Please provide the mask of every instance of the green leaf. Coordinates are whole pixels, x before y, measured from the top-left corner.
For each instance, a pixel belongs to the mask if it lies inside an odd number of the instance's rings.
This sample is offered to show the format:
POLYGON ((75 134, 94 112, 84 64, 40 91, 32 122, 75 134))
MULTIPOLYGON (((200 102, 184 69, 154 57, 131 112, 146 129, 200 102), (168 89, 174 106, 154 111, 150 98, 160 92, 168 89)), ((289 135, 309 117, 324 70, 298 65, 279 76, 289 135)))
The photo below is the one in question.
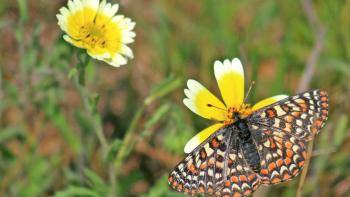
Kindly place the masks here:
POLYGON ((20 137, 24 135, 23 134, 20 129, 13 127, 9 127, 7 128, 1 129, 0 132, 0 143, 6 142, 6 141, 11 139, 14 138, 20 137))
POLYGON ((159 122, 162 117, 163 119, 165 115, 169 112, 170 108, 170 104, 166 103, 162 105, 153 113, 153 114, 150 118, 145 124, 145 129, 149 129, 150 128, 158 122, 159 122))
POLYGON ((109 162, 114 160, 116 155, 117 155, 118 152, 120 147, 122 144, 122 140, 121 140, 117 138, 118 139, 115 139, 109 147, 109 148, 108 152, 106 156, 106 161, 109 162))
POLYGON ((68 197, 72 196, 77 197, 75 196, 88 197, 100 197, 100 195, 94 191, 90 189, 82 187, 76 186, 69 186, 66 190, 58 192, 53 196, 58 197, 68 197))
POLYGON ((22 21, 26 21, 28 18, 27 0, 17 0, 19 10, 20 20, 22 21))
POLYGON ((335 130, 334 144, 337 146, 341 145, 341 144, 344 140, 347 132, 348 124, 348 119, 346 115, 342 114, 339 119, 337 123, 337 126, 335 130))
POLYGON ((76 75, 77 77, 78 72, 77 68, 73 67, 75 68, 70 69, 68 74, 68 78, 71 79, 73 79, 76 75))
POLYGON ((89 182, 90 182, 92 188, 94 188, 94 190, 103 196, 107 196, 105 195, 108 194, 108 187, 102 178, 94 172, 92 170, 85 168, 84 171, 85 176, 87 177, 89 182))
POLYGON ((178 87, 182 85, 182 79, 178 77, 179 78, 173 77, 175 76, 170 76, 159 83, 159 85, 158 85, 152 89, 150 94, 145 101, 145 104, 149 104, 153 101, 161 97, 162 97, 178 88, 178 87))

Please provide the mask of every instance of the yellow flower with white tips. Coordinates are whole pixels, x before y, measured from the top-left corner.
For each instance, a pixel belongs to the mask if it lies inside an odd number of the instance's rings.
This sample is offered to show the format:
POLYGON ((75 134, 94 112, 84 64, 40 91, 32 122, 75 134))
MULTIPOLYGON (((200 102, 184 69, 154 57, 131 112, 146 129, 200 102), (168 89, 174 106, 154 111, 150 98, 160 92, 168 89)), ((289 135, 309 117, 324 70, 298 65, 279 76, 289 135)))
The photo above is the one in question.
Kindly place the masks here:
POLYGON ((104 61, 113 66, 118 67, 127 63, 127 60, 133 58, 133 51, 126 45, 134 41, 135 33, 132 31, 136 23, 131 21, 132 20, 121 15, 116 15, 119 7, 117 3, 113 5, 104 0, 101 2, 98 0, 68 0, 68 7, 62 7, 59 14, 57 14, 58 24, 62 30, 66 33, 63 37, 66 41, 77 47, 85 49, 90 56, 96 59, 104 61))
POLYGON ((257 103, 251 107, 250 105, 244 103, 244 73, 242 65, 238 58, 234 58, 232 61, 228 60, 224 60, 223 62, 215 61, 214 66, 214 73, 222 96, 223 102, 215 96, 197 81, 190 79, 187 83, 188 89, 184 90, 186 97, 183 102, 190 110, 202 117, 219 122, 203 130, 189 140, 185 146, 184 151, 185 153, 189 153, 216 131, 220 128, 235 121, 233 115, 234 112, 238 112, 242 118, 246 117, 256 110, 288 97, 287 95, 279 95, 267 98, 257 103))

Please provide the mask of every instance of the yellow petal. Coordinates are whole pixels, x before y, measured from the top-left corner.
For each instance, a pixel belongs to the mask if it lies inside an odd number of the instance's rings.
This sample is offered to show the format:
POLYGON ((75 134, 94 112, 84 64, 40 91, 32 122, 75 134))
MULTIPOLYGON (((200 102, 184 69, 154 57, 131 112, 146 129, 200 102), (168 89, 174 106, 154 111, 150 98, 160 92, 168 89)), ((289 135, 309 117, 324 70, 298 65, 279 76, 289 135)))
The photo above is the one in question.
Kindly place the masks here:
POLYGON ((253 111, 260 109, 264 107, 272 104, 283 99, 287 98, 289 96, 287 95, 275 95, 277 96, 270 97, 260 101, 261 102, 256 103, 252 108, 253 111))
POLYGON ((226 118, 226 113, 227 111, 225 106, 222 102, 203 86, 198 82, 190 79, 187 83, 188 89, 185 89, 184 91, 187 98, 184 99, 183 102, 190 110, 199 115, 205 118, 210 119, 221 121, 225 120, 226 118))
POLYGON ((189 153, 193 151, 196 147, 204 141, 211 135, 216 131, 220 129, 220 128, 224 126, 225 125, 221 123, 217 123, 201 131, 196 135, 189 140, 186 144, 184 150, 185 153, 189 153))
POLYGON ((223 61, 225 62, 215 61, 214 66, 214 72, 217 82, 219 86, 222 97, 227 107, 232 107, 243 104, 244 94, 244 73, 242 65, 239 59, 235 58, 231 61, 227 60, 227 59, 223 61))

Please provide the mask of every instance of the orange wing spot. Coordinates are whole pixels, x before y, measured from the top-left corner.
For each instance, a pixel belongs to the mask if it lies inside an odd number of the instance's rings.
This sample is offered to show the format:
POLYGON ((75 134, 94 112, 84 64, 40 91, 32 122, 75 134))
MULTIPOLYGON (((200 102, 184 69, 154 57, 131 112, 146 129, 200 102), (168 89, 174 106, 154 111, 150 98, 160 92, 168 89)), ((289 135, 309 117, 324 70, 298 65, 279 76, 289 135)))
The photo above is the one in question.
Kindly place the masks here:
POLYGON ((288 115, 284 117, 284 120, 289 123, 293 122, 294 118, 293 116, 289 115, 288 115))
POLYGON ((274 149, 276 146, 273 139, 271 138, 273 137, 269 137, 268 139, 270 143, 270 148, 274 149))
POLYGON ((282 129, 288 132, 291 132, 292 124, 288 123, 287 124, 286 122, 285 127, 286 128, 282 129))
POLYGON ((319 118, 315 121, 314 125, 315 123, 316 127, 320 128, 322 125, 322 120, 323 119, 319 118))
POLYGON ((183 189, 183 184, 179 184, 177 188, 178 190, 182 191, 183 189))
POLYGON ((207 155, 205 150, 203 148, 200 152, 200 156, 202 160, 206 159, 207 155))
POLYGON ((321 101, 325 101, 323 102, 328 101, 328 98, 326 96, 322 96, 324 97, 321 97, 321 101))
POLYGON ((247 177, 243 175, 240 175, 239 177, 240 181, 242 181, 246 182, 247 181, 247 177))
POLYGON ((287 180, 291 178, 291 176, 287 173, 286 172, 283 176, 283 180, 287 180))
POLYGON ((175 188, 178 184, 177 180, 176 182, 175 180, 172 184, 173 187, 175 188))
POLYGON ((283 142, 282 138, 276 137, 275 136, 274 141, 278 143, 279 145, 283 143, 283 142))
POLYGON ((274 170, 276 168, 276 164, 274 163, 270 163, 268 166, 268 168, 270 172, 274 170))
POLYGON ((327 103, 323 103, 320 105, 324 108, 327 108, 328 106, 328 104, 327 103))
MULTIPOLYGON (((222 197, 230 197, 230 195, 228 194, 226 194, 222 197)), ((215 194, 218 196, 220 196, 220 193, 219 195, 215 194)))
POLYGON ((196 194, 196 190, 192 189, 191 191, 191 195, 192 195, 196 194))
POLYGON ((214 192, 212 186, 209 186, 207 191, 209 192, 207 193, 213 193, 214 192))
POLYGON ((239 192, 235 192, 232 196, 233 197, 241 197, 242 196, 239 192))
POLYGON ((260 173, 264 175, 267 175, 269 173, 267 169, 261 169, 260 173))
POLYGON ((185 188, 184 192, 187 193, 189 193, 191 191, 187 188, 185 188))
POLYGON ((248 176, 248 180, 250 181, 254 180, 255 176, 256 175, 252 174, 248 176))
POLYGON ((248 189, 245 191, 244 190, 244 195, 248 195, 252 193, 252 190, 248 189))
POLYGON ((292 143, 288 141, 284 143, 286 144, 285 145, 287 149, 291 149, 292 147, 292 143))
POLYGON ((198 189, 199 193, 205 193, 205 189, 202 185, 201 186, 200 185, 198 189))
POLYGON ((226 182, 225 180, 225 185, 226 187, 230 187, 231 183, 228 179, 226 182))
POLYGON ((263 133, 270 134, 272 134, 272 131, 271 130, 267 130, 263 133))
POLYGON ((202 163, 200 166, 200 169, 206 169, 207 168, 207 164, 206 163, 202 163))
POLYGON ((295 176, 296 175, 300 172, 299 171, 298 169, 294 169, 292 174, 295 176))
POLYGON ((171 175, 168 179, 168 182, 171 182, 169 183, 173 182, 173 177, 171 175))
POLYGON ((230 178, 231 182, 236 183, 238 183, 239 180, 238 180, 237 176, 233 176, 230 178))
POLYGON ((267 115, 270 119, 271 118, 276 116, 275 112, 271 109, 267 109, 269 110, 266 110, 267 115))
POLYGON ((280 179, 276 177, 274 177, 271 181, 271 183, 277 183, 281 182, 281 179, 280 179))
POLYGON ((188 170, 192 172, 193 174, 197 174, 198 172, 198 171, 194 165, 192 163, 189 167, 188 165, 188 170))
POLYGON ((293 153, 294 152, 289 149, 286 150, 287 157, 292 158, 293 154, 293 153))
POLYGON ((298 103, 298 104, 301 108, 303 112, 307 112, 308 108, 307 104, 304 102, 302 103, 298 103))
POLYGON ((321 91, 318 93, 322 96, 327 96, 327 92, 325 91, 321 91))
POLYGON ((286 165, 289 165, 291 163, 291 159, 287 157, 284 161, 286 165))
POLYGON ((303 166, 305 162, 303 161, 302 161, 298 164, 300 168, 301 167, 303 166))
POLYGON ((306 160, 307 156, 307 155, 306 151, 304 151, 303 150, 302 155, 306 160))
POLYGON ((319 131, 318 130, 315 126, 311 126, 311 132, 315 134, 319 131))
POLYGON ((290 111, 289 107, 285 104, 280 107, 286 112, 289 112, 290 111))
POLYGON ((217 148, 219 147, 219 143, 217 139, 215 138, 213 138, 213 140, 211 142, 212 147, 217 148))
POLYGON ((283 164, 284 163, 282 159, 278 159, 276 162, 278 167, 281 167, 283 164))
POLYGON ((323 113, 321 114, 327 115, 328 114, 328 110, 324 109, 320 111, 323 113))
POLYGON ((302 113, 302 112, 297 111, 293 111, 292 113, 291 111, 291 115, 293 115, 295 117, 300 117, 302 113))

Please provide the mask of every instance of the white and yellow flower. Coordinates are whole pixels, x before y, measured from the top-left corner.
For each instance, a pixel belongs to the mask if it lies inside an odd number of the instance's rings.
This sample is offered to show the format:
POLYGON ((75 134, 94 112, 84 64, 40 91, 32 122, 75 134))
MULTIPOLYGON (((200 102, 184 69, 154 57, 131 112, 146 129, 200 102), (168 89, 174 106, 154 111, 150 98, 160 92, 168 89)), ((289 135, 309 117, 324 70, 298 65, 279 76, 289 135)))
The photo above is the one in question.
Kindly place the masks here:
POLYGON ((267 98, 257 103, 251 107, 250 105, 244 103, 244 73, 242 65, 238 58, 234 58, 232 61, 228 60, 224 60, 223 62, 215 61, 214 66, 214 73, 222 96, 223 102, 215 96, 197 81, 190 79, 187 83, 188 89, 184 90, 186 97, 183 102, 191 111, 207 119, 218 121, 219 122, 203 130, 189 140, 185 146, 184 151, 185 153, 189 153, 212 134, 220 128, 235 121, 233 115, 234 112, 238 112, 243 118, 249 115, 254 111, 288 97, 287 95, 279 95, 267 98))
POLYGON ((85 49, 90 56, 96 59, 104 61, 113 66, 118 67, 127 63, 127 60, 133 58, 133 51, 126 45, 134 41, 135 33, 132 31, 136 23, 121 15, 116 15, 119 7, 117 3, 113 5, 104 0, 101 2, 98 0, 68 0, 68 7, 62 7, 59 14, 57 14, 58 24, 62 30, 66 33, 63 37, 66 41, 77 47, 85 49))

